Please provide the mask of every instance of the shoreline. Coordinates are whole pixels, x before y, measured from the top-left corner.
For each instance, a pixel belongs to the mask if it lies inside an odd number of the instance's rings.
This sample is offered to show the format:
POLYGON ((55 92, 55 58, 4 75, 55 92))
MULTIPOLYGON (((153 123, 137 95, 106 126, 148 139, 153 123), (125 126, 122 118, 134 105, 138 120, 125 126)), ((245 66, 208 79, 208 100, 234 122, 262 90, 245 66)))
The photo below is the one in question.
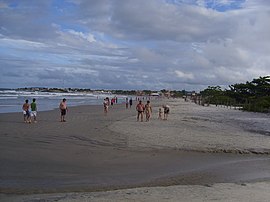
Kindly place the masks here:
MULTIPOLYGON (((114 105, 105 117, 103 113, 103 106, 97 105, 69 107, 69 112, 66 123, 60 123, 58 110, 39 112, 37 124, 23 124, 22 113, 14 113, 0 114, 1 138, 0 145, 1 149, 0 160, 1 165, 0 170, 0 188, 3 198, 10 199, 16 194, 30 194, 29 197, 36 193, 53 193, 66 192, 98 191, 132 188, 140 190, 158 186, 168 186, 177 185, 181 187, 212 185, 222 183, 267 183, 270 179, 270 173, 267 169, 269 164, 270 158, 268 154, 241 154, 227 153, 223 150, 219 153, 211 153, 209 149, 205 151, 196 152, 192 151, 183 151, 183 144, 188 149, 194 150, 205 134, 208 141, 211 136, 207 131, 216 131, 227 129, 228 124, 235 132, 244 140, 238 148, 243 149, 243 144, 247 143, 245 135, 253 140, 257 138, 268 140, 269 137, 251 133, 242 133, 242 129, 233 125, 230 120, 227 120, 223 110, 198 106, 191 103, 186 103, 179 100, 161 100, 153 103, 154 113, 151 122, 136 122, 135 102, 132 109, 125 109, 125 104, 114 105), (157 107, 165 102, 170 104, 171 110, 168 121, 157 120, 157 107), (200 129, 187 128, 196 124, 200 129), (212 109, 215 113, 215 118, 211 118, 212 109), (181 132, 184 128, 188 136, 181 132), (218 116, 220 111, 222 118, 218 116), (220 122, 220 118, 225 121, 220 122), (192 138, 187 141, 187 137, 192 138), (211 117, 206 116, 210 113, 211 117)), ((251 119, 264 121, 265 116, 259 117, 252 115, 247 121, 248 125, 251 119)), ((256 151, 265 145, 259 141, 256 145, 256 151)), ((223 142, 222 134, 216 133, 215 137, 223 142)), ((258 127, 265 130, 263 122, 258 127)), ((207 146, 204 142, 200 142, 201 146, 207 146)), ((233 114, 235 119, 235 112, 226 110, 233 114)), ((219 144, 216 149, 223 146, 219 144)))

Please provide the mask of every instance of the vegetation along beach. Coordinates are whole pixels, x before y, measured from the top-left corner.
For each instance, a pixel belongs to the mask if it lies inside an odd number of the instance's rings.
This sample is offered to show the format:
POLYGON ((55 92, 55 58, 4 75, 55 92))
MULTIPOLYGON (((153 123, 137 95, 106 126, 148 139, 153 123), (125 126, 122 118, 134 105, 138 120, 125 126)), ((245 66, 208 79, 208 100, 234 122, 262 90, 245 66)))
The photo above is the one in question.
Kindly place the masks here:
POLYGON ((137 122, 135 107, 126 108, 124 103, 119 103, 110 108, 108 114, 103 115, 103 105, 90 105, 70 107, 67 116, 67 122, 59 122, 59 110, 39 112, 38 123, 24 124, 21 113, 8 113, 0 114, 1 140, 1 169, 0 179, 1 201, 33 201, 37 200, 60 201, 79 201, 83 200, 92 201, 161 201, 165 200, 176 201, 197 201, 215 198, 221 201, 245 201, 249 199, 264 201, 269 197, 269 192, 264 191, 270 188, 270 174, 269 170, 270 158, 269 114, 248 112, 213 105, 203 106, 196 104, 189 99, 185 101, 181 98, 152 99, 153 112, 150 122, 137 122), (170 113, 167 121, 158 119, 159 107, 165 103, 170 106, 170 113))

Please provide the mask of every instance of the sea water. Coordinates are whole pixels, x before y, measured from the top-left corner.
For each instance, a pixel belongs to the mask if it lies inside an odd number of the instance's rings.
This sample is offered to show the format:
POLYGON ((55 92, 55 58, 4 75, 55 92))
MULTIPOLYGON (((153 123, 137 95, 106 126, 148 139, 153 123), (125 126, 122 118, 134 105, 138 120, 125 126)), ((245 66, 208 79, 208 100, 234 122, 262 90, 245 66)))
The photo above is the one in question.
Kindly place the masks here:
POLYGON ((29 99, 29 105, 34 97, 37 103, 38 111, 46 111, 54 109, 59 107, 59 103, 61 102, 63 98, 66 98, 68 106, 91 105, 99 105, 103 104, 103 98, 107 97, 111 98, 116 96, 118 99, 118 103, 123 103, 127 96, 122 96, 110 94, 94 93, 77 93, 72 92, 68 93, 48 92, 32 92, 12 90, 0 90, 0 113, 17 112, 22 112, 22 106, 25 102, 26 99, 29 99))

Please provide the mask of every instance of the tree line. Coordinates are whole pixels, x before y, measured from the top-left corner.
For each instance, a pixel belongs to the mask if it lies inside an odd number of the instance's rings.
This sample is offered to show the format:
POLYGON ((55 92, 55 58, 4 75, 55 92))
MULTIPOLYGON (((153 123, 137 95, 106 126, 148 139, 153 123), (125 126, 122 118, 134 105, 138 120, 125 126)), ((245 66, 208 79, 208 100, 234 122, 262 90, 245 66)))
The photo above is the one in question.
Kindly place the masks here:
POLYGON ((223 105, 237 107, 244 110, 256 112, 270 112, 270 76, 263 76, 265 77, 260 77, 252 80, 251 82, 247 81, 246 83, 238 83, 233 85, 229 85, 229 89, 224 90, 219 86, 208 86, 208 88, 200 92, 203 102, 208 104, 223 105))

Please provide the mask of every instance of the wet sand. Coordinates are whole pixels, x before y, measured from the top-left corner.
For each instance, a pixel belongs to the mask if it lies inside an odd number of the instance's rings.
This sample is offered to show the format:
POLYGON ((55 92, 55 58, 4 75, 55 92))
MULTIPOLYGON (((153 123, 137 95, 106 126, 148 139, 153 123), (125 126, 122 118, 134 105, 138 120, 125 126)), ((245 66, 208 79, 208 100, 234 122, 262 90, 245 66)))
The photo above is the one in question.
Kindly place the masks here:
MULTIPOLYGON (((242 112, 221 108, 207 108, 177 100, 169 101, 172 109, 168 121, 157 120, 157 108, 162 102, 154 102, 154 118, 148 123, 136 122, 136 114, 135 109, 125 109, 124 105, 115 105, 105 117, 102 106, 82 106, 70 108, 66 123, 60 123, 58 110, 38 113, 38 124, 23 124, 21 113, 0 114, 0 151, 0 197, 1 201, 20 201, 24 198, 30 200, 34 195, 19 195, 23 194, 89 192, 84 195, 86 200, 98 194, 93 191, 105 191, 110 190, 132 188, 145 187, 170 186, 175 189, 174 185, 184 185, 176 188, 182 190, 197 186, 210 187, 218 186, 218 183, 268 183, 270 178, 270 159, 268 154, 270 146, 267 124, 267 115, 248 113, 248 117, 244 114, 245 119, 241 119, 242 112), (254 123, 255 127, 251 127, 249 123, 254 123)), ((59 195, 61 200, 66 201, 72 200, 59 195)), ((141 188, 152 192, 156 192, 151 188, 141 188)), ((42 195, 41 198, 52 197, 51 195, 42 195)), ((110 195, 107 195, 108 199, 112 199, 110 195)))

